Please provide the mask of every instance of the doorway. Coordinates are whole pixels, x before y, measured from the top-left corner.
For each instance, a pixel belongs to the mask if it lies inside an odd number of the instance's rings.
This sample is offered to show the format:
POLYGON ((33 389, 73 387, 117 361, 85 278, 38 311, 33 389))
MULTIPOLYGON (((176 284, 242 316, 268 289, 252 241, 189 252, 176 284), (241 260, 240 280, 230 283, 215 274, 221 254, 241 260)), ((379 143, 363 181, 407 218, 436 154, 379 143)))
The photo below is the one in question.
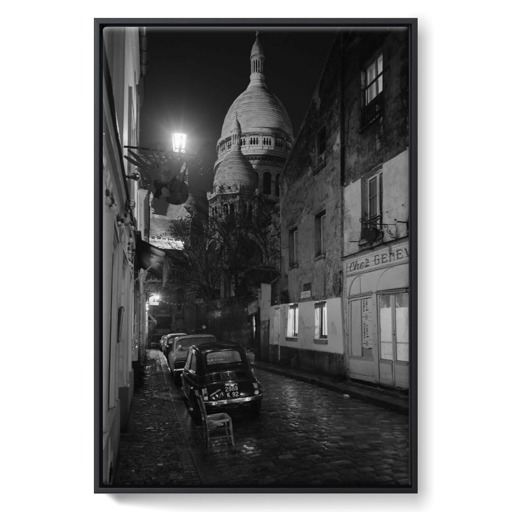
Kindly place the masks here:
POLYGON ((379 373, 379 382, 382 384, 405 389, 409 388, 409 292, 401 291, 378 293, 379 373))

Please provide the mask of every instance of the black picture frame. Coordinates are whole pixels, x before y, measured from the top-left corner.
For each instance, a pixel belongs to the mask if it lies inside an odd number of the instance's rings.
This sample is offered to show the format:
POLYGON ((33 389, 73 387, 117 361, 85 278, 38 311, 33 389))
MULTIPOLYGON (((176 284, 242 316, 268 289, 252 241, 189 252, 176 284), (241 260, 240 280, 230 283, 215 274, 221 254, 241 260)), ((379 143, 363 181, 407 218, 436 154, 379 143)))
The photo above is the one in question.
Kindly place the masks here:
MULTIPOLYGON (((418 369, 417 324, 418 320, 417 237, 417 218, 418 118, 418 19, 401 18, 323 19, 184 19, 122 18, 116 19, 100 18, 94 20, 94 32, 95 146, 95 195, 94 199, 95 209, 95 261, 95 338, 94 343, 95 411, 94 424, 95 444, 94 493, 256 493, 418 493, 418 369), (102 31, 109 27, 142 27, 158 27, 206 29, 213 27, 240 28, 268 27, 305 28, 327 28, 331 29, 364 27, 369 29, 387 27, 400 27, 408 30, 409 88, 408 110, 409 114, 409 202, 410 206, 409 229, 410 258, 409 263, 410 303, 409 329, 410 337, 410 376, 408 424, 409 436, 409 484, 391 487, 383 485, 343 487, 295 487, 291 486, 229 487, 229 483, 216 487, 118 487, 102 484, 103 476, 102 462, 103 446, 102 426, 103 422, 102 326, 103 316, 103 256, 102 223, 105 193, 102 181, 102 168, 103 164, 102 141, 103 124, 102 113, 103 98, 102 71, 105 57, 102 31)), ((118 322, 129 313, 120 308, 118 322)))

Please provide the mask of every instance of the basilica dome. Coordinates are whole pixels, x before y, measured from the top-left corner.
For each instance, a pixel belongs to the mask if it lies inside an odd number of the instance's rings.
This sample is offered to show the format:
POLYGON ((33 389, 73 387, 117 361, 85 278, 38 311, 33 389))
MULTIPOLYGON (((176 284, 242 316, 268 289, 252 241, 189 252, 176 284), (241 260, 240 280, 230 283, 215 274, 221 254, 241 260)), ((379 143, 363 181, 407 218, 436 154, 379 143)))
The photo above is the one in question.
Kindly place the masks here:
POLYGON ((242 188, 249 192, 254 192, 258 185, 258 176, 251 164, 241 151, 240 146, 240 141, 241 131, 240 124, 235 114, 233 120, 233 128, 230 133, 232 140, 232 149, 220 164, 216 172, 213 184, 214 188, 220 187, 224 187, 228 189, 242 188))
POLYGON ((220 140, 229 137, 236 115, 242 127, 244 134, 255 132, 263 133, 265 132, 278 134, 284 137, 292 138, 293 134, 290 119, 281 101, 267 88, 263 71, 264 56, 261 43, 256 34, 256 39, 253 45, 251 53, 251 69, 250 82, 246 90, 238 96, 226 114, 223 125, 220 140))
POLYGON ((231 106, 226 115, 222 129, 221 136, 221 141, 229 136, 229 127, 232 126, 236 113, 245 133, 267 131, 281 133, 281 135, 291 137, 292 135, 292 129, 289 117, 284 107, 278 98, 268 90, 267 86, 263 83, 250 83, 248 87, 234 102, 231 106))

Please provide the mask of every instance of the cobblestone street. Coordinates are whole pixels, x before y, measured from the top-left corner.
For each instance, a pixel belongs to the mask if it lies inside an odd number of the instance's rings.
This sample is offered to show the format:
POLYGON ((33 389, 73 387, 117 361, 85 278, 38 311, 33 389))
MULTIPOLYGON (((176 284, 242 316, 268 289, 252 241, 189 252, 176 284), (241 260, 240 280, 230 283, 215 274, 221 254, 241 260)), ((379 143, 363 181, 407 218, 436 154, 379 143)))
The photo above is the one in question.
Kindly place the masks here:
POLYGON ((253 487, 372 487, 405 486, 409 485, 409 445, 407 416, 326 389, 261 370, 255 370, 265 392, 260 418, 234 417, 236 451, 232 451, 219 440, 206 455, 199 436, 199 429, 191 419, 179 392, 171 382, 164 356, 155 349, 148 352, 144 389, 135 394, 130 431, 122 436, 119 465, 114 486, 119 487, 253 487))

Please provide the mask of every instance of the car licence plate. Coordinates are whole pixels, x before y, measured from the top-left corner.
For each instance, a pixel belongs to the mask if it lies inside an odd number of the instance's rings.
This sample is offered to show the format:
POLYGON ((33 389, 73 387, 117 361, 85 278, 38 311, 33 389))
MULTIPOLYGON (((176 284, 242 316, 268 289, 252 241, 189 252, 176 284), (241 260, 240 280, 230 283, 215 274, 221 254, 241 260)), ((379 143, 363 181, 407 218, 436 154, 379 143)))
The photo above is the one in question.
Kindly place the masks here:
POLYGON ((228 398, 232 398, 240 396, 239 395, 238 384, 234 383, 228 383, 230 384, 225 384, 225 389, 224 389, 226 397, 228 398))

